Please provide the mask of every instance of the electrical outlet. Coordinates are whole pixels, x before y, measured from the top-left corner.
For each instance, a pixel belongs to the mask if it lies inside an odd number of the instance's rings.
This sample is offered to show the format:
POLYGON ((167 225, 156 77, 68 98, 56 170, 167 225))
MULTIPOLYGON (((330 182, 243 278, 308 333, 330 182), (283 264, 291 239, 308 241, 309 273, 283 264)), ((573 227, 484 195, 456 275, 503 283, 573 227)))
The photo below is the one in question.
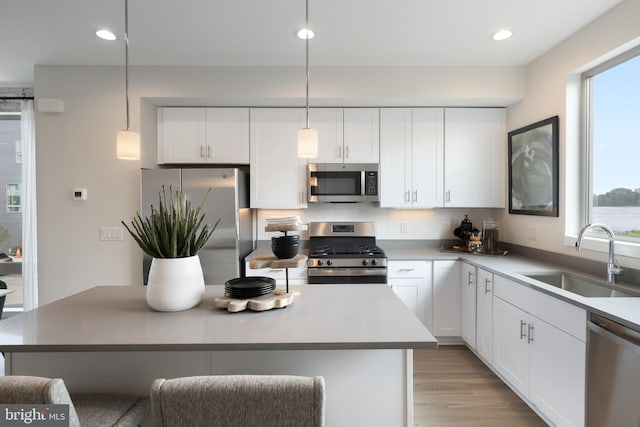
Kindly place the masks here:
POLYGON ((408 224, 406 223, 401 223, 400 226, 400 231, 402 234, 406 234, 408 231, 408 224))
POLYGON ((123 241, 123 227, 108 227, 100 227, 100 241, 123 241))

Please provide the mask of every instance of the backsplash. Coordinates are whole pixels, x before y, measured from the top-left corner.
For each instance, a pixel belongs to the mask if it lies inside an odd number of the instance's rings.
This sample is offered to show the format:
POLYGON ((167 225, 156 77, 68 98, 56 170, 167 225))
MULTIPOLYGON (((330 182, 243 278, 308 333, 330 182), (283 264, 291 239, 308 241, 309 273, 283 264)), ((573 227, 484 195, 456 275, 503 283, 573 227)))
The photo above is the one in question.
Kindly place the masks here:
MULTIPOLYGON (((266 223, 265 218, 272 216, 298 215, 304 223, 319 221, 371 221, 376 224, 376 239, 387 240, 415 240, 454 239, 453 230, 459 226, 466 213, 476 228, 481 229, 483 220, 489 218, 492 214, 492 209, 395 209, 381 208, 371 204, 346 204, 332 203, 330 204, 312 204, 307 209, 291 210, 257 210, 256 223, 256 240, 268 240, 276 234, 264 231, 266 223)), ((308 240, 308 233, 304 231, 299 233, 303 240, 308 240)))

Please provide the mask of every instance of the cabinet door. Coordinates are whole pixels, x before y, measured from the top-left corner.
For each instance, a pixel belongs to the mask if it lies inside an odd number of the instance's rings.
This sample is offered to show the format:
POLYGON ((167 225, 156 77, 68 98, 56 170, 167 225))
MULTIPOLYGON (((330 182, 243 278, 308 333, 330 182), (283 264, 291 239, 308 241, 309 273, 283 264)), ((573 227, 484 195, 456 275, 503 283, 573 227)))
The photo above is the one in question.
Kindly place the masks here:
POLYGON ((310 126, 318 131, 318 156, 310 161, 313 163, 342 163, 343 143, 343 109, 339 108, 314 108, 310 110, 310 126))
POLYGON ((444 141, 444 135, 443 108, 419 108, 412 111, 412 142, 409 157, 410 164, 407 168, 410 172, 410 199, 413 207, 443 207, 443 185, 444 175, 443 171, 444 141))
POLYGON ((300 127, 305 125, 305 109, 270 108, 251 109, 250 168, 250 190, 251 208, 286 209, 306 208, 306 160, 297 158, 297 132, 300 127))
POLYGON ((505 110, 501 108, 446 108, 445 113, 445 164, 444 169, 445 207, 492 207, 501 208, 505 206, 506 163, 505 159, 506 147, 505 110))
POLYGON ((476 349, 481 358, 491 365, 493 362, 493 301, 493 274, 485 270, 478 268, 476 279, 476 289, 477 303, 476 308, 477 312, 476 319, 476 349))
POLYGON ((343 112, 344 118, 344 127, 343 131, 344 139, 344 145, 342 158, 345 163, 379 163, 379 108, 345 108, 343 112))
POLYGON ((207 150, 206 155, 208 163, 225 164, 249 164, 249 108, 206 108, 206 142, 207 150))
POLYGON ((411 173, 412 165, 411 154, 412 110, 408 108, 382 108, 380 114, 380 207, 394 207, 399 208, 411 206, 411 173))
POLYGON ((394 260, 388 262, 388 282, 394 291, 416 315, 419 320, 429 329, 432 330, 432 296, 431 267, 432 263, 427 261, 414 260, 400 261, 394 260))
POLYGON ((529 380, 529 345, 527 341, 527 329, 529 322, 529 314, 497 297, 493 299, 493 315, 494 321, 493 346, 494 369, 502 375, 504 379, 525 396, 528 396, 529 380))
POLYGON ((159 164, 172 163, 207 163, 206 130, 206 108, 160 107, 157 111, 157 155, 159 164))
POLYGON ((585 382, 586 344, 582 341, 543 321, 532 316, 531 356, 529 400, 533 403, 557 426, 585 426, 585 382))
POLYGON ((460 264, 456 261, 433 261, 433 329, 432 331, 435 336, 460 336, 460 264))
POLYGON ((461 337, 471 349, 476 349, 476 268, 470 264, 462 262, 461 267, 461 337))

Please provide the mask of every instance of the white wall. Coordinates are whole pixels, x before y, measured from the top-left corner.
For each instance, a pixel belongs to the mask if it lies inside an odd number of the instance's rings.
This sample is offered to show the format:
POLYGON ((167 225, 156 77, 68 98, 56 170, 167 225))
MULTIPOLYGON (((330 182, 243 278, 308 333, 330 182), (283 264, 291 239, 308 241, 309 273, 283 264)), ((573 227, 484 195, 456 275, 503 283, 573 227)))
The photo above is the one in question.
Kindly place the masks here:
MULTIPOLYGON (((43 304, 99 284, 141 284, 141 252, 128 235, 122 242, 99 242, 99 226, 118 226, 121 220, 130 220, 139 207, 139 167, 155 167, 155 107, 159 105, 304 106, 304 68, 256 67, 204 68, 200 67, 134 68, 130 69, 131 120, 133 129, 142 131, 142 162, 118 161, 115 157, 115 135, 125 124, 124 93, 124 69, 119 67, 35 66, 35 97, 64 99, 66 109, 62 114, 36 113, 39 247, 39 301, 43 304), (72 201, 71 190, 78 187, 88 188, 88 201, 72 201)), ((311 90, 312 106, 376 106, 380 105, 453 106, 505 106, 523 97, 524 68, 387 68, 320 68, 312 71, 311 90)), ((402 211, 366 209, 362 216, 378 221, 383 238, 451 238, 451 233, 466 211, 402 211), (399 217, 408 223, 409 234, 398 235, 399 217)), ((340 210, 308 210, 313 219, 358 219, 360 212, 354 207, 339 214, 340 210)), ((480 222, 486 215, 480 212, 474 221, 480 222)))
MULTIPOLYGON (((574 248, 565 244, 565 233, 576 236, 578 229, 576 205, 579 195, 580 176, 577 163, 580 150, 579 131, 578 77, 580 72, 612 55, 612 51, 624 49, 634 44, 640 44, 640 26, 637 21, 640 16, 640 0, 627 0, 540 57, 527 67, 527 78, 525 99, 507 108, 507 129, 510 131, 555 115, 559 116, 560 125, 559 152, 560 174, 559 178, 560 196, 558 218, 508 214, 508 208, 497 215, 501 223, 500 239, 513 243, 559 253, 606 261, 606 253, 583 251, 577 256, 574 248), (537 236, 535 241, 529 238, 531 232, 537 236)), ((640 268, 640 260, 619 257, 622 265, 640 268)))

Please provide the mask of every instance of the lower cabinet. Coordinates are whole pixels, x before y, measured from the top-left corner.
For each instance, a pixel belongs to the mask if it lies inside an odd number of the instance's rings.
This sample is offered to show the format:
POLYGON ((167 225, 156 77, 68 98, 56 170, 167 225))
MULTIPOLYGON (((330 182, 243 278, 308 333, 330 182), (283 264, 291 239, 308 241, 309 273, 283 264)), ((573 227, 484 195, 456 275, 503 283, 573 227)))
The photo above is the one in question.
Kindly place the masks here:
POLYGON ((460 285, 461 277, 460 262, 453 260, 435 260, 433 263, 433 325, 431 330, 434 336, 439 337, 460 337, 460 301, 461 289, 460 285))
POLYGON ((460 315, 461 323, 461 337, 470 348, 476 350, 477 333, 476 302, 476 267, 463 261, 461 264, 461 302, 460 307, 461 311, 460 315))
POLYGON ((577 307, 497 275, 494 279, 493 318, 493 367, 505 380, 553 423, 558 426, 584 426, 585 421, 586 311, 577 307))
POLYGON ((493 285, 494 275, 483 269, 477 267, 476 278, 476 352, 487 364, 493 364, 493 285))
POLYGON ((431 330, 432 322, 432 317, 431 313, 432 301, 431 262, 418 260, 402 261, 389 260, 388 265, 388 283, 394 292, 427 328, 431 330))

